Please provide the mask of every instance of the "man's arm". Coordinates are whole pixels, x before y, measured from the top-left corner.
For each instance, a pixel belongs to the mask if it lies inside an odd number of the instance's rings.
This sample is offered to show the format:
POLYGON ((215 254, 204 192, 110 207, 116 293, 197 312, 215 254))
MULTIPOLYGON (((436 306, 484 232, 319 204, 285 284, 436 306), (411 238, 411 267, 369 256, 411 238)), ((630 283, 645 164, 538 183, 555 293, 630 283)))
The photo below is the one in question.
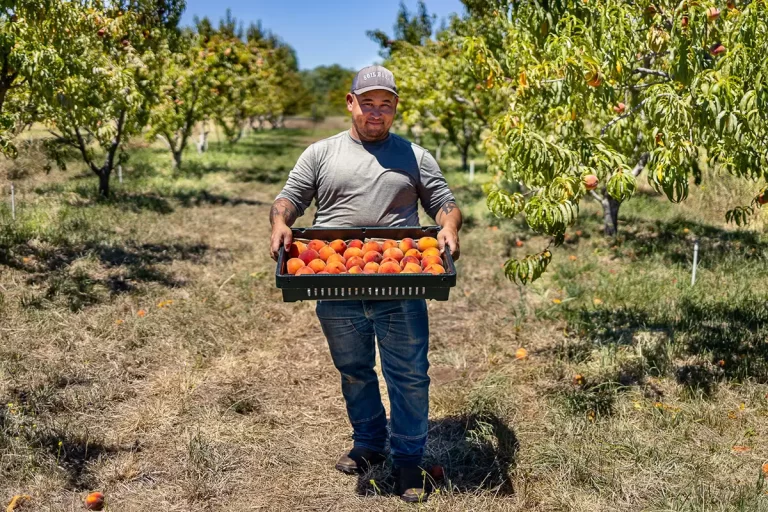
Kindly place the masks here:
POLYGON ((272 259, 277 260, 281 245, 288 251, 292 242, 292 232, 290 228, 299 216, 298 210, 290 200, 283 198, 278 198, 273 204, 270 213, 270 223, 272 227, 272 231, 270 248, 272 259))
POLYGON ((442 227, 437 236, 441 253, 443 253, 446 245, 449 247, 453 260, 458 260, 460 253, 459 238, 458 233, 462 225, 462 213, 454 201, 448 201, 441 206, 435 218, 436 222, 442 227))

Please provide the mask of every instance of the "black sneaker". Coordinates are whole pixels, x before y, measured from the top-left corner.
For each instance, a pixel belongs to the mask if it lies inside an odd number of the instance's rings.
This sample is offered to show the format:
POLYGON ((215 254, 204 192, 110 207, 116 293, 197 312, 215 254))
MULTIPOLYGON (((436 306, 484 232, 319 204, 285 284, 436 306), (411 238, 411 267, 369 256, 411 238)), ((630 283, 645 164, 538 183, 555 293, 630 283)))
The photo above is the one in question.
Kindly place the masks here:
POLYGON ((338 460, 335 466, 336 469, 347 474, 362 473, 368 470, 372 467, 384 463, 387 457, 387 454, 374 451, 366 448, 354 447, 348 453, 341 456, 338 460))
POLYGON ((426 502, 429 494, 427 491, 428 479, 427 473, 419 467, 412 468, 394 468, 395 484, 395 491, 403 501, 410 503, 422 503, 426 502))

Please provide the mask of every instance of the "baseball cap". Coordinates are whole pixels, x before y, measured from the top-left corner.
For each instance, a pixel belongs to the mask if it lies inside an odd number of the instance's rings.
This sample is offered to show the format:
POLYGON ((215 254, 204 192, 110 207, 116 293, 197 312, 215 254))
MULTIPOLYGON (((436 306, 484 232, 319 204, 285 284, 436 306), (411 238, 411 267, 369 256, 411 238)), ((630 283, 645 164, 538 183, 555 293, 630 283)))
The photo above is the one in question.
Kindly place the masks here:
POLYGON ((398 96, 397 89, 393 73, 383 66, 378 65, 374 65, 363 68, 359 71, 352 82, 351 92, 357 95, 373 90, 386 90, 398 96))

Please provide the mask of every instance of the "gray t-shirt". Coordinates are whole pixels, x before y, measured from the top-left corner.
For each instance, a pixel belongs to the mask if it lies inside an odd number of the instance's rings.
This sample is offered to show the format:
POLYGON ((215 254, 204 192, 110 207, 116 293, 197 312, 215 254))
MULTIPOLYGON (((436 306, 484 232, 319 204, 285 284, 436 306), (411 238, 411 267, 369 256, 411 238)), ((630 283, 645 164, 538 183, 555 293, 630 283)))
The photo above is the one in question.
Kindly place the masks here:
POLYGON ((383 141, 372 143, 356 141, 347 130, 337 135, 314 143, 305 150, 290 173, 284 188, 277 197, 290 200, 302 216, 315 197, 317 209, 313 225, 327 227, 372 226, 419 226, 418 201, 434 220, 442 204, 455 200, 436 161, 427 150, 392 133, 383 141))

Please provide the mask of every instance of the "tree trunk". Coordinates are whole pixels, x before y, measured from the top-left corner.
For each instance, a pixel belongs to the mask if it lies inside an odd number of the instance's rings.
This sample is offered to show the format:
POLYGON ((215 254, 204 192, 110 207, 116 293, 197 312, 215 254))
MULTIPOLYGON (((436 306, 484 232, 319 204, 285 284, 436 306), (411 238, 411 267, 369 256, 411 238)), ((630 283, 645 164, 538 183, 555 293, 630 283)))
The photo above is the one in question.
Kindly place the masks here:
POLYGON ((172 150, 173 160, 173 168, 175 169, 179 169, 181 168, 182 156, 182 151, 184 150, 172 150))
POLYGON ((110 179, 111 169, 108 168, 108 166, 103 166, 99 171, 99 188, 98 190, 101 197, 105 198, 109 197, 110 193, 110 179))
POLYGON ((208 139, 207 121, 203 121, 202 124, 201 129, 196 147, 197 147, 198 155, 208 150, 208 142, 207 137, 208 139))
POLYGON ((467 171, 469 167, 468 164, 469 144, 466 144, 461 147, 462 169, 465 171, 467 171))
POLYGON ((441 141, 438 145, 436 151, 436 161, 440 161, 442 157, 442 149, 445 144, 445 141, 441 141))
POLYGON ((618 232, 618 214, 621 203, 606 193, 601 200, 601 204, 603 209, 604 231, 605 236, 610 237, 615 237, 618 232))

